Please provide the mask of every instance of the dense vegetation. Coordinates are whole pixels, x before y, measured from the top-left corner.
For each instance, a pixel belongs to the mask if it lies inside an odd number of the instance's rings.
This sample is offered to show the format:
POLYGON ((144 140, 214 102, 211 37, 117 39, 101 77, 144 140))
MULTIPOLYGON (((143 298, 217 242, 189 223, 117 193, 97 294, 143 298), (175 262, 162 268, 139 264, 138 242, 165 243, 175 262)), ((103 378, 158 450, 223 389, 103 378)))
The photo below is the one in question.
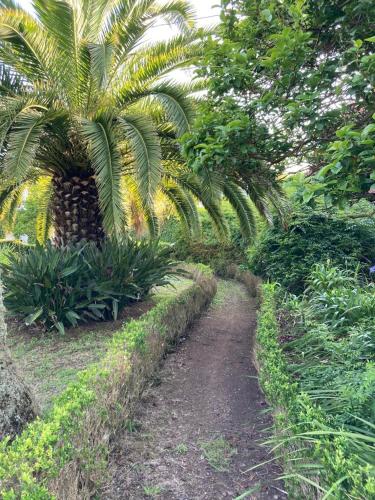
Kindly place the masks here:
MULTIPOLYGON (((126 305, 144 300, 156 287, 169 284, 172 277, 179 274, 178 261, 208 264, 218 276, 240 278, 254 295, 258 282, 248 269, 268 283, 264 284, 257 339, 260 381, 274 413, 276 431, 269 441, 285 467, 284 478, 292 496, 309 498, 365 500, 375 497, 375 326, 375 4, 373 0, 222 0, 220 23, 215 32, 197 29, 194 11, 186 0, 33 0, 34 14, 30 14, 12 0, 0 0, 0 268, 7 314, 27 324, 22 333, 39 339, 50 332, 63 334, 84 322, 115 321, 126 305), (150 30, 161 20, 171 25, 177 34, 164 41, 149 40, 150 30), (173 70, 196 66, 196 78, 185 84, 175 83, 173 70), (29 246, 17 240, 23 233, 29 235, 29 246), (12 231, 15 241, 4 240, 12 231)), ((98 472, 107 457, 109 435, 113 435, 148 377, 152 375, 167 346, 212 297, 215 287, 210 270, 198 265, 204 275, 184 292, 115 334, 108 356, 89 370, 59 398, 46 420, 36 420, 14 444, 0 443, 0 476, 5 477, 3 498, 48 498, 51 487, 65 498, 63 467, 73 461, 89 495, 94 496, 98 472), (97 424, 104 434, 94 436, 97 424)))
POLYGON ((312 210, 307 207, 298 207, 286 222, 286 227, 280 219, 275 220, 274 225, 262 233, 256 244, 249 250, 249 266, 255 274, 279 283, 294 293, 303 293, 312 268, 318 262, 326 262, 329 258, 333 264, 353 270, 358 269, 363 279, 371 279, 370 269, 375 260, 375 231, 373 226, 369 226, 357 219, 346 219, 338 214, 329 215, 322 211, 312 210))
POLYGON ((375 463, 374 407, 373 403, 375 394, 374 347, 375 332, 372 319, 375 313, 375 298, 373 285, 361 286, 355 274, 329 265, 317 264, 309 277, 305 295, 298 297, 288 295, 283 298, 283 292, 275 290, 275 285, 263 285, 263 301, 258 332, 259 351, 258 356, 261 363, 261 383, 270 402, 278 412, 275 418, 277 433, 271 441, 283 453, 277 453, 285 466, 285 477, 291 494, 298 498, 300 494, 310 497, 354 498, 369 499, 375 494, 375 486, 373 474, 375 463))
POLYGON ((99 248, 92 243, 81 247, 69 247, 61 249, 48 244, 43 247, 39 245, 23 253, 9 254, 7 263, 2 266, 3 278, 6 288, 4 302, 9 311, 22 317, 27 326, 36 323, 46 328, 54 327, 62 334, 66 326, 76 326, 81 322, 117 319, 119 313, 126 304, 144 298, 153 287, 167 285, 170 277, 177 273, 174 262, 170 256, 171 252, 170 248, 159 249, 157 241, 153 242, 143 241, 139 242, 128 239, 120 242, 106 241, 99 248))

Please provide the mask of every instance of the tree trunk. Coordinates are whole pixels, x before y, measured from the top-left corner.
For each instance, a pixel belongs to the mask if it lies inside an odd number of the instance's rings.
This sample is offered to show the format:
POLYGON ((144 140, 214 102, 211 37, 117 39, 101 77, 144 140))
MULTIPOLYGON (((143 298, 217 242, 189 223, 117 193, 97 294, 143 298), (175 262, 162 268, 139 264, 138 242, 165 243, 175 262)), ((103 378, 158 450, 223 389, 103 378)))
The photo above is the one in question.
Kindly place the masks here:
POLYGON ((71 244, 75 244, 84 241, 92 241, 99 243, 104 237, 104 232, 102 224, 102 218, 99 206, 99 200, 97 187, 93 176, 81 177, 76 176, 70 177, 63 177, 55 176, 53 180, 54 191, 53 206, 53 216, 55 232, 55 244, 58 246, 65 246, 71 244))
POLYGON ((0 440, 7 436, 13 438, 23 430, 24 426, 35 418, 37 414, 36 406, 28 388, 19 376, 13 363, 6 345, 6 336, 5 309, 3 305, 2 286, 0 281, 0 440))

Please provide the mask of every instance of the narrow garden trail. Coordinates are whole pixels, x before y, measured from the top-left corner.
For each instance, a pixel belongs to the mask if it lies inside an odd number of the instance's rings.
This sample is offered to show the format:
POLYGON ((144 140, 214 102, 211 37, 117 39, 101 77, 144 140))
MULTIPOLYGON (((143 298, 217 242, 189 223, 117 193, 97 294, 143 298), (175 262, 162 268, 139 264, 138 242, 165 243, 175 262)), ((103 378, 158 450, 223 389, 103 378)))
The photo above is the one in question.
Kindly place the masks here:
POLYGON ((283 499, 287 496, 282 492, 282 483, 276 479, 281 472, 272 462, 247 473, 246 470, 271 458, 266 449, 258 444, 265 437, 264 430, 271 425, 270 418, 265 411, 267 407, 257 382, 255 369, 251 357, 256 325, 256 305, 254 299, 250 299, 242 285, 231 281, 220 281, 218 293, 211 307, 192 327, 175 351, 169 355, 162 368, 158 379, 140 404, 134 422, 119 440, 111 457, 108 481, 101 493, 100 499, 139 499, 152 498, 184 500, 207 499, 234 499, 249 489, 249 494, 242 498, 265 499, 283 499))

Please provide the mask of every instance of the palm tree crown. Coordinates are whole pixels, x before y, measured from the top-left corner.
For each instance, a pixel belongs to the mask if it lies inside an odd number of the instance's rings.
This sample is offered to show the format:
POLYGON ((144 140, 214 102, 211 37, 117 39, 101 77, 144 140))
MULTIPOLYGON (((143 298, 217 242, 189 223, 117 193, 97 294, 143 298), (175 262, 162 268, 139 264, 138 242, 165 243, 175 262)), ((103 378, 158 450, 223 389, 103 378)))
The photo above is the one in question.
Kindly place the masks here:
POLYGON ((188 2, 181 0, 33 0, 35 15, 31 15, 10 0, 2 0, 0 11, 0 130, 2 190, 0 194, 0 206, 3 212, 17 206, 20 194, 27 183, 41 179, 41 189, 45 190, 46 209, 40 223, 41 231, 46 230, 51 219, 54 223, 56 243, 63 245, 84 239, 99 240, 105 234, 117 236, 124 231, 125 217, 123 198, 124 176, 130 178, 146 211, 162 177, 163 136, 169 138, 181 135, 186 131, 193 114, 192 101, 187 97, 193 86, 178 85, 170 79, 171 71, 191 64, 202 49, 199 33, 194 26, 194 14, 188 2), (178 34, 165 41, 148 41, 147 32, 161 19, 178 27, 178 34))

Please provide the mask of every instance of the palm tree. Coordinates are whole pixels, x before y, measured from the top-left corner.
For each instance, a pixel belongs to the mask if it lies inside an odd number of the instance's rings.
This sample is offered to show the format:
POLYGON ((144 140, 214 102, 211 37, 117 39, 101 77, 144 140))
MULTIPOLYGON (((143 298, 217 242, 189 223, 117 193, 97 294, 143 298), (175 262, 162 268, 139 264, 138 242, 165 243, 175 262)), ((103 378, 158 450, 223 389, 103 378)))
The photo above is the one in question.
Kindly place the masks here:
POLYGON ((38 222, 42 233, 53 221, 56 245, 64 245, 85 240, 100 241, 104 235, 121 236, 125 226, 124 196, 122 179, 126 176, 132 179, 145 210, 151 212, 152 199, 163 174, 161 124, 168 127, 168 133, 178 137, 186 131, 193 115, 192 101, 187 95, 194 89, 189 85, 178 85, 169 78, 171 71, 191 64, 202 49, 198 32, 194 27, 194 14, 186 0, 33 0, 35 15, 31 15, 10 0, 3 0, 0 10, 0 54, 1 66, 0 81, 1 211, 12 213, 19 202, 19 197, 27 184, 42 179, 41 187, 45 192, 44 217, 38 222), (167 41, 149 41, 148 32, 161 19, 177 27, 179 33, 167 41))

